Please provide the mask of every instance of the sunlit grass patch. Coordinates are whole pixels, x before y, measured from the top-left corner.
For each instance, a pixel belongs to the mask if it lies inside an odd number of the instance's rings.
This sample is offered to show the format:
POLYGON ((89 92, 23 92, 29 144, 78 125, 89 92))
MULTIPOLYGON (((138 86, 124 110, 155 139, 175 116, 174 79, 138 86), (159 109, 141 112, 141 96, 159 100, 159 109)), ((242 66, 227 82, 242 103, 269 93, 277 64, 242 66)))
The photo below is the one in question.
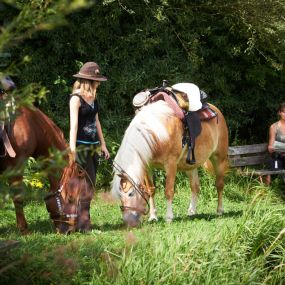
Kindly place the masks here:
POLYGON ((157 189, 156 201, 159 220, 155 223, 149 223, 146 217, 138 228, 132 229, 124 227, 118 201, 113 200, 109 192, 97 191, 91 206, 92 231, 85 234, 75 233, 67 236, 56 234, 42 199, 36 199, 27 203, 25 210, 32 234, 22 237, 16 229, 13 205, 8 202, 0 211, 0 229, 1 239, 11 239, 18 240, 22 243, 1 261, 1 268, 15 261, 19 262, 2 273, 0 281, 4 284, 18 284, 23 280, 29 284, 183 284, 282 284, 285 275, 284 236, 285 220, 284 203, 280 183, 274 182, 271 187, 266 187, 257 181, 231 174, 226 179, 224 198, 225 213, 221 216, 216 215, 217 195, 213 178, 202 171, 200 175, 201 179, 201 190, 198 202, 198 214, 190 218, 186 215, 190 199, 189 183, 182 173, 177 178, 173 210, 175 215, 174 221, 169 224, 164 219, 166 208, 162 182, 164 178, 161 172, 157 189))

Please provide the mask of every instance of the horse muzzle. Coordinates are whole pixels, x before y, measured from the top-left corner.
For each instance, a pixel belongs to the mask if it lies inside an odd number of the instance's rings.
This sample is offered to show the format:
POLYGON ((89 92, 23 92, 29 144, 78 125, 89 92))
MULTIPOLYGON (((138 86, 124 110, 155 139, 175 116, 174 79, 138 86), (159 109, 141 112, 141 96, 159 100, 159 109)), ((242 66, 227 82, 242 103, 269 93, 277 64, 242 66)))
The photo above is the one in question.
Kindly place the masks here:
POLYGON ((44 198, 46 205, 47 211, 49 212, 50 216, 54 223, 56 228, 56 232, 64 234, 68 234, 75 231, 77 226, 78 219, 77 208, 76 206, 69 205, 68 207, 64 203, 61 195, 59 192, 55 192, 48 195, 44 198))
POLYGON ((138 226, 140 222, 141 214, 139 212, 131 210, 128 210, 123 212, 123 220, 125 224, 129 227, 136 227, 138 226))

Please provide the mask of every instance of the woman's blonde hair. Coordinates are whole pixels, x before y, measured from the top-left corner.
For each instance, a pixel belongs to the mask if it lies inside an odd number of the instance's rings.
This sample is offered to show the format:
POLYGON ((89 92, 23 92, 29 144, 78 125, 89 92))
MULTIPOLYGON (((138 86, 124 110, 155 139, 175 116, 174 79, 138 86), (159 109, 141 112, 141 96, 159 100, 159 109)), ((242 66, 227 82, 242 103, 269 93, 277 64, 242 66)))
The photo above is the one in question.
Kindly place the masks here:
POLYGON ((96 94, 96 88, 92 88, 93 81, 85 79, 79 78, 74 82, 72 93, 79 89, 80 90, 80 94, 84 96, 89 97, 91 96, 95 98, 96 94))

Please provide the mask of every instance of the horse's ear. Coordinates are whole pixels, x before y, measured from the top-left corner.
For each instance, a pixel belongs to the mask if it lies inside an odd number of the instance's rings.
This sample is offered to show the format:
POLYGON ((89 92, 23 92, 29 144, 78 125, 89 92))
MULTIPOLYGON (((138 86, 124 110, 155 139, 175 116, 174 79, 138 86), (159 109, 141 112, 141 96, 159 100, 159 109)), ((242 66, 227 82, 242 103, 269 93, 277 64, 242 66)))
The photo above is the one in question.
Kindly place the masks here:
POLYGON ((116 174, 121 178, 120 183, 121 187, 124 192, 127 186, 128 179, 126 175, 123 173, 119 173, 121 174, 116 174))
POLYGON ((121 178, 120 183, 123 189, 126 187, 126 184, 128 180, 125 174, 123 173, 121 173, 117 175, 121 178))
POLYGON ((125 173, 121 173, 117 174, 122 180, 127 180, 127 177, 125 173))

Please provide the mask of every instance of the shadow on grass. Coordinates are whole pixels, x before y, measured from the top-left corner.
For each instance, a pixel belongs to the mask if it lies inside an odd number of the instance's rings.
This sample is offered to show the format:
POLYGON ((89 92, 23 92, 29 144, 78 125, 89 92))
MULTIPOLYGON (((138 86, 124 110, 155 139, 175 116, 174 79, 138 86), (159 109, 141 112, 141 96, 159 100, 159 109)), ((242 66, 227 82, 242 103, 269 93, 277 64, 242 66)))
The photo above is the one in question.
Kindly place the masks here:
MULTIPOLYGON (((190 217, 185 215, 186 216, 176 217, 174 218, 173 223, 186 222, 190 222, 194 220, 200 220, 211 221, 217 219, 222 219, 239 217, 243 215, 243 210, 238 210, 240 211, 230 211, 222 215, 212 214, 197 214, 190 217)), ((148 221, 148 217, 144 217, 143 221, 136 227, 136 229, 140 229, 146 227, 144 226, 153 225, 158 225, 162 226, 168 224, 168 222, 166 222, 164 217, 158 217, 158 221, 148 221)), ((108 225, 107 223, 107 230, 124 230, 133 229, 130 227, 128 227, 122 223, 123 224, 113 225, 108 225)), ((106 224, 105 224, 100 227, 101 228, 97 227, 95 228, 102 231, 106 231, 106 224)))
MULTIPOLYGON (((46 235, 47 234, 51 234, 56 233, 55 227, 54 226, 52 222, 48 220, 40 220, 35 222, 29 223, 28 228, 29 232, 32 233, 38 233, 46 235)), ((98 230, 104 232, 112 231, 117 230, 123 230, 127 229, 126 225, 122 222, 117 224, 112 224, 108 223, 101 225, 92 224, 91 226, 91 230, 98 230)), ((0 228, 0 236, 4 236, 8 234, 15 234, 20 235, 20 232, 16 226, 16 222, 15 224, 11 224, 1 227, 0 228)))
MULTIPOLYGON (((222 219, 242 216, 243 212, 242 209, 238 211, 231 211, 227 212, 222 215, 212 214, 197 214, 190 217, 188 216, 178 217, 174 218, 173 222, 188 222, 194 220, 202 220, 211 221, 217 219, 222 219)), ((30 223, 28 228, 31 233, 52 234, 56 232, 54 226, 50 220, 41 220, 30 223)), ((117 223, 113 224, 109 223, 105 223, 102 225, 98 225, 95 223, 91 225, 91 230, 98 230, 104 232, 122 230, 127 230, 131 228, 127 226, 122 222, 117 223)), ((8 225, 4 227, 0 227, 0 235, 6 236, 7 233, 12 234, 21 234, 15 225, 8 225)), ((166 223, 165 219, 159 216, 158 221, 149 222, 146 216, 143 222, 136 228, 142 228, 148 224, 157 224, 161 225, 166 223)))
POLYGON ((221 215, 215 214, 202 214, 204 213, 194 215, 192 216, 178 217, 174 219, 175 223, 177 221, 184 221, 199 220, 203 220, 210 221, 216 219, 222 219, 235 217, 239 217, 243 215, 243 211, 241 210, 237 211, 230 211, 225 213, 221 215))
POLYGON ((121 223, 115 224, 106 223, 102 225, 98 226, 99 225, 93 224, 91 226, 91 230, 99 230, 104 232, 116 230, 122 230, 127 229, 127 227, 122 221, 121 223))
MULTIPOLYGON (((178 217, 174 218, 173 222, 188 222, 194 220, 204 220, 209 221, 217 219, 223 219, 230 218, 239 217, 243 215, 243 210, 238 210, 240 211, 231 211, 227 212, 222 215, 212 214, 197 214, 190 217, 188 216, 178 217)), ((126 226, 123 222, 119 224, 104 224, 101 226, 92 225, 92 229, 103 231, 122 230, 128 230, 133 228, 126 226)), ((148 221, 148 217, 145 217, 141 223, 135 228, 139 229, 142 228, 147 225, 160 225, 167 224, 167 223, 164 218, 165 217, 158 217, 158 221, 148 221)))
MULTIPOLYGON (((52 223, 48 220, 40 220, 28 224, 28 229, 30 233, 35 233, 48 234, 55 233, 55 229, 52 223)), ((12 224, 2 227, 0 227, 0 235, 15 234, 19 234, 20 236, 20 232, 16 226, 16 221, 15 224, 11 225, 12 224)))

